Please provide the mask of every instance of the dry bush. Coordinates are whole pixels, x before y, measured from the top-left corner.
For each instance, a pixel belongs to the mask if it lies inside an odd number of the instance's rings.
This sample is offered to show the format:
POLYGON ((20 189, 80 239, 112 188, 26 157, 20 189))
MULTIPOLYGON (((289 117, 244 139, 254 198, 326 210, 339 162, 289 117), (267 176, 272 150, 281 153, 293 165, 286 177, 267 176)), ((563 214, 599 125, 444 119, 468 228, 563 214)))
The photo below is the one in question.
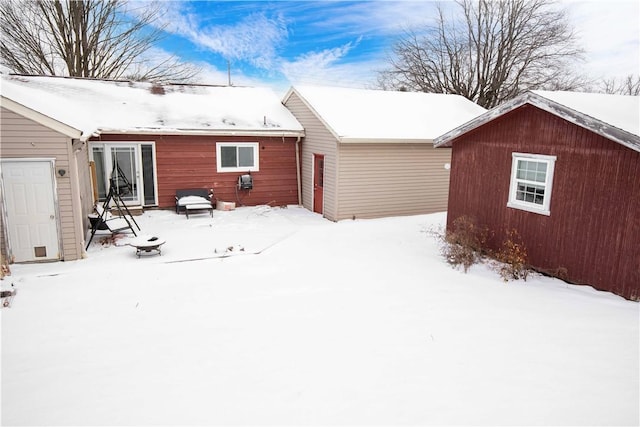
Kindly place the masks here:
POLYGON ((489 239, 493 234, 486 226, 479 226, 472 217, 464 215, 454 220, 451 229, 445 232, 430 230, 429 233, 439 240, 441 252, 447 262, 455 267, 462 266, 465 274, 471 266, 481 261, 485 255, 496 260, 491 266, 495 269, 505 281, 522 279, 526 281, 530 270, 527 257, 527 252, 521 238, 515 229, 508 231, 500 249, 496 252, 489 250, 486 245, 489 239))
POLYGON ((3 264, 1 265, 0 266, 0 279, 2 279, 6 276, 8 276, 11 274, 10 269, 8 264, 3 264))
POLYGON ((504 281, 522 279, 526 281, 529 273, 529 268, 527 262, 527 252, 517 231, 513 229, 508 232, 500 250, 495 255, 495 259, 500 262, 494 266, 504 281))
POLYGON ((468 271, 469 267, 479 261, 486 245, 489 234, 488 228, 477 225, 475 220, 468 216, 461 216, 453 221, 453 225, 452 230, 448 230, 444 237, 441 251, 448 263, 455 266, 462 265, 464 272, 468 271))

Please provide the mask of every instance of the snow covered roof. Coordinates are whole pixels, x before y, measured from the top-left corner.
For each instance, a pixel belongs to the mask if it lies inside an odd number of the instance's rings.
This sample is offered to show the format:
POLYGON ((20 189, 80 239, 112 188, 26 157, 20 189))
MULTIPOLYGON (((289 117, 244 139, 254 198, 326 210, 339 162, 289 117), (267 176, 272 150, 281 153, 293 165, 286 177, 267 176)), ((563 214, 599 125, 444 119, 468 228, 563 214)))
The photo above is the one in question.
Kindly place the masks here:
POLYGON ((163 85, 141 82, 113 81, 57 77, 1 75, 0 95, 6 100, 15 103, 81 132, 81 139, 87 139, 93 135, 104 133, 204 134, 217 135, 245 135, 302 136, 304 132, 302 126, 284 105, 273 91, 267 88, 171 84, 163 85))
POLYGON ((313 86, 296 86, 291 88, 284 98, 284 103, 295 93, 340 142, 430 142, 438 136, 484 113, 485 109, 459 95, 438 94, 329 87, 313 86))
POLYGON ((513 110, 525 104, 530 104, 546 111, 593 132, 640 152, 640 96, 631 96, 561 91, 530 91, 489 111, 469 122, 438 137, 435 142, 435 147, 450 146, 453 139, 513 110))

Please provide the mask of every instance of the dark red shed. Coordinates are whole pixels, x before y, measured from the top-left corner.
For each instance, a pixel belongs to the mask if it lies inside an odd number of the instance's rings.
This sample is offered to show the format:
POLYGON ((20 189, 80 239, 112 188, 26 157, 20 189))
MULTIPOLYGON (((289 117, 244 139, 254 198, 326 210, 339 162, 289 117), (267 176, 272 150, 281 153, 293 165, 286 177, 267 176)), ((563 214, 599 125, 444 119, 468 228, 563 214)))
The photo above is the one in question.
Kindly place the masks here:
POLYGON ((478 224, 487 226, 494 234, 488 244, 491 249, 498 249, 508 230, 516 229, 527 249, 529 263, 536 269, 560 277, 572 283, 590 285, 597 289, 609 291, 632 300, 640 300, 640 97, 583 93, 534 91, 525 94, 492 110, 436 139, 435 147, 452 147, 452 162, 448 208, 448 229, 456 218, 466 215, 475 219, 478 224))

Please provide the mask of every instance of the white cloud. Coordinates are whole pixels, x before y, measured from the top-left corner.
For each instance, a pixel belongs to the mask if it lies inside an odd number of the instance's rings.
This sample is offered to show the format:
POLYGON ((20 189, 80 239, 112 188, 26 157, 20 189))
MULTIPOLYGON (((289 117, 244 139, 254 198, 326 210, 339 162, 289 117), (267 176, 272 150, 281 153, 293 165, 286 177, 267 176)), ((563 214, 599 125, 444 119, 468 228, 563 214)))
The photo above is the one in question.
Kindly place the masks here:
MULTIPOLYGON (((430 1, 377 1, 353 3, 336 2, 295 4, 287 2, 270 3, 269 12, 262 11, 253 4, 251 13, 233 24, 219 25, 214 15, 196 14, 189 3, 167 2, 164 19, 170 32, 189 40, 201 49, 216 53, 232 62, 232 83, 238 85, 276 85, 281 88, 289 84, 319 84, 366 87, 374 84, 377 72, 387 66, 382 49, 388 48, 396 37, 412 26, 428 24, 433 18, 436 4, 430 1), (281 55, 292 37, 285 16, 300 24, 297 31, 306 28, 316 47, 294 59, 286 59, 281 55), (256 76, 265 71, 269 78, 249 77, 233 66, 233 62, 248 64, 256 68, 256 76), (378 45, 359 43, 361 38, 368 40, 379 39, 378 45), (336 40, 344 40, 344 36, 355 41, 349 43, 336 45, 336 40)), ((617 0, 606 2, 591 0, 562 0, 561 6, 567 7, 570 20, 578 32, 579 42, 587 51, 583 72, 594 78, 618 77, 640 73, 640 4, 635 0, 617 0)), ((205 80, 214 84, 227 84, 227 70, 217 69, 209 64, 198 64, 203 70, 202 75, 205 80)), ((455 2, 444 2, 445 7, 455 7, 455 2)))
POLYGON ((245 75, 241 72, 233 68, 231 70, 230 76, 227 69, 221 70, 217 68, 209 63, 201 62, 195 64, 201 69, 196 82, 203 84, 218 85, 228 85, 230 79, 232 86, 263 87, 267 85, 263 79, 258 79, 245 75))
MULTIPOLYGON (((194 83, 212 85, 218 85, 223 86, 228 85, 230 80, 232 86, 250 86, 252 87, 265 86, 265 81, 245 75, 239 70, 232 67, 230 75, 228 69, 219 69, 210 63, 202 61, 182 61, 169 53, 161 49, 154 48, 145 54, 144 61, 147 62, 149 67, 153 66, 172 58, 177 61, 177 64, 197 69, 198 73, 190 82, 194 83)), ((132 74, 137 70, 131 69, 132 74)))
POLYGON ((195 81, 196 83, 212 85, 228 85, 228 75, 227 70, 220 70, 208 63, 198 62, 197 65, 200 69, 200 71, 195 81))
MULTIPOLYGON (((630 74, 640 74, 640 2, 636 0, 561 0, 559 5, 567 10, 570 24, 575 28, 578 36, 577 42, 586 50, 585 61, 581 70, 593 78, 626 76, 630 74)), ((375 32, 384 32, 391 37, 399 35, 407 28, 428 24, 434 19, 436 3, 432 2, 394 1, 383 1, 362 9, 360 19, 362 23, 357 26, 364 28, 375 28, 375 32)), ((446 1, 442 4, 446 7, 456 8, 454 2, 446 1)))
POLYGON ((394 36, 400 34, 407 28, 431 23, 435 17, 436 5, 435 1, 413 1, 368 1, 356 3, 330 2, 324 2, 320 17, 308 23, 309 25, 319 29, 332 28, 343 36, 355 36, 373 34, 380 36, 394 36))
POLYGON ((183 7, 171 7, 164 16, 167 31, 186 38, 197 46, 219 54, 229 60, 236 60, 245 61, 258 68, 267 69, 272 67, 279 47, 287 40, 288 32, 286 24, 281 16, 269 17, 263 13, 252 13, 233 25, 208 25, 204 23, 201 16, 196 15, 183 7))
POLYGON ((277 54, 277 49, 287 38, 287 28, 281 20, 267 18, 264 14, 257 13, 248 16, 234 26, 221 26, 201 31, 193 42, 219 53, 228 59, 241 60, 247 61, 260 68, 269 68, 277 54))
POLYGON ((593 1, 566 1, 565 4, 569 11, 571 19, 580 38, 580 42, 586 51, 586 60, 583 70, 592 77, 599 78, 622 77, 632 74, 640 74, 640 3, 636 0, 620 0, 607 2, 593 1))
MULTIPOLYGON (((254 12, 233 25, 206 24, 205 17, 195 14, 188 3, 168 2, 163 18, 167 31, 186 38, 199 47, 216 53, 232 61, 241 61, 271 73, 271 83, 281 87, 290 83, 310 83, 344 86, 368 86, 375 80, 376 71, 385 65, 374 59, 359 59, 344 63, 348 56, 359 44, 363 34, 377 32, 398 33, 408 20, 424 22, 423 17, 431 15, 426 10, 433 10, 433 3, 412 1, 386 2, 368 2, 357 4, 327 3, 318 8, 309 3, 313 16, 304 15, 307 25, 321 27, 321 33, 326 34, 326 29, 331 28, 336 35, 353 36, 354 41, 339 46, 305 53, 292 60, 284 59, 278 51, 288 42, 289 31, 284 16, 289 3, 277 4, 283 8, 269 16, 263 12, 254 12), (278 80, 276 75, 279 71, 285 78, 278 80)), ((205 79, 226 84, 227 80, 226 70, 219 70, 208 64, 198 64, 203 70, 201 74, 205 79)), ((258 80, 244 76, 233 70, 232 83, 237 84, 259 84, 258 80)), ((323 44, 331 44, 331 40, 324 40, 323 44)), ((299 16, 295 19, 304 19, 299 16)))
POLYGON ((294 61, 283 61, 281 67, 282 71, 287 77, 292 76, 304 75, 313 72, 320 72, 320 73, 330 65, 343 58, 350 51, 353 46, 353 43, 348 43, 342 46, 330 49, 326 49, 318 52, 312 52, 306 53, 300 56, 294 61))
POLYGON ((303 84, 367 88, 371 86, 375 80, 376 71, 382 68, 384 64, 378 60, 369 60, 353 62, 344 62, 350 50, 357 46, 359 40, 336 48, 307 53, 298 57, 293 61, 283 61, 281 65, 282 72, 290 85, 299 85, 303 84))

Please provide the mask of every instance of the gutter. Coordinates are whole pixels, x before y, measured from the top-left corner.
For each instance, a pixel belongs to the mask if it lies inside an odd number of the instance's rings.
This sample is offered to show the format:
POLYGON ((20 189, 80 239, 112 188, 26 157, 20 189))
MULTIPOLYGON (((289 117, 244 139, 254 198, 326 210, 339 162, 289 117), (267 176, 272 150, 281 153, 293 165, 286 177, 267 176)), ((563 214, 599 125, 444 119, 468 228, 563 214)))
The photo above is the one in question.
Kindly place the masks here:
POLYGON ((174 135, 178 136, 183 135, 210 136, 237 136, 244 137, 248 136, 263 137, 292 137, 301 138, 304 134, 304 130, 297 131, 293 130, 286 131, 278 130, 211 130, 184 129, 107 129, 102 128, 90 133, 83 133, 81 140, 86 141, 93 137, 97 137, 103 134, 138 135, 174 135))
POLYGON ((375 144, 392 143, 398 144, 399 143, 408 143, 429 144, 433 144, 433 139, 423 138, 363 138, 343 137, 339 137, 338 139, 340 143, 351 144, 349 143, 358 144, 371 143, 375 144))

